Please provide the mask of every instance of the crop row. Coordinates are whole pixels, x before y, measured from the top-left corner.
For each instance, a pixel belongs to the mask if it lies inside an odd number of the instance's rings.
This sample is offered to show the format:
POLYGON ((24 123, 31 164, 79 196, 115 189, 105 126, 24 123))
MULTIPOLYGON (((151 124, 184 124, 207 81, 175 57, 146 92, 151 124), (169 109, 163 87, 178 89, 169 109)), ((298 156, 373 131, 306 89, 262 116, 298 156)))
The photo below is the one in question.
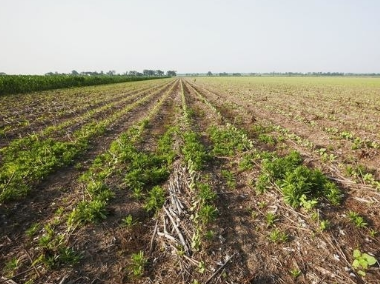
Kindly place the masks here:
POLYGON ((62 94, 54 94, 57 92, 48 92, 45 96, 44 94, 34 95, 20 95, 18 99, 14 96, 0 98, 3 104, 8 107, 2 111, 2 116, 3 124, 0 128, 0 135, 8 140, 17 135, 25 135, 24 133, 38 132, 44 127, 59 123, 64 120, 79 116, 87 111, 92 111, 106 105, 117 102, 137 92, 141 92, 158 86, 157 82, 146 81, 138 84, 124 84, 111 87, 105 86, 94 88, 90 88, 86 91, 81 90, 80 93, 69 90, 62 91, 62 94), (85 93, 92 89, 92 93, 85 93), (22 105, 17 104, 22 101, 22 105))
MULTIPOLYGON (((256 202, 251 205, 252 217, 266 223, 264 227, 264 234, 268 240, 278 245, 284 244, 288 247, 293 247, 290 242, 294 237, 299 241, 298 232, 291 226, 292 230, 286 229, 287 218, 283 219, 278 211, 279 206, 292 216, 293 222, 298 228, 297 219, 304 219, 306 213, 312 235, 319 232, 329 233, 324 235, 324 239, 331 238, 328 244, 334 244, 334 235, 341 227, 346 222, 350 223, 350 227, 356 227, 355 231, 362 239, 356 238, 356 249, 351 247, 343 249, 345 240, 330 247, 332 251, 338 252, 339 257, 344 257, 347 265, 352 267, 354 272, 360 275, 365 275, 369 266, 369 262, 362 266, 358 264, 358 259, 365 258, 363 250, 374 251, 373 247, 363 240, 367 238, 375 239, 377 232, 375 223, 370 228, 368 220, 373 217, 372 212, 366 216, 352 208, 339 205, 348 197, 334 181, 335 179, 325 175, 319 170, 308 167, 299 153, 286 150, 275 140, 267 134, 267 126, 260 126, 256 120, 254 127, 243 130, 230 125, 226 128, 214 127, 209 130, 213 145, 223 145, 213 149, 225 157, 235 157, 223 171, 222 175, 231 188, 236 188, 238 183, 243 183, 257 193, 256 202), (239 142, 231 142, 241 136, 237 131, 243 131, 243 137, 254 137, 250 144, 244 143, 237 147, 237 153, 232 145, 239 142), (336 210, 343 211, 342 216, 348 217, 342 218, 330 213, 333 206, 336 210), (284 205, 279 204, 273 196, 282 195, 284 205), (241 180, 242 173, 249 176, 248 180, 241 180), (279 155, 275 151, 288 153, 279 155), (347 260, 346 255, 352 255, 347 260), (255 173, 259 167, 259 174, 255 173), (254 148, 248 148, 249 144, 254 148)), ((224 111, 223 102, 214 96, 217 107, 209 102, 199 89, 192 88, 199 98, 213 109, 224 111)), ((304 272, 298 265, 289 268, 296 278, 304 272)), ((343 282, 350 278, 341 266, 338 273, 343 282)), ((237 107, 232 113, 249 114, 244 109, 237 107)), ((375 257, 370 256, 372 265, 376 263, 375 257)), ((301 241, 298 246, 309 246, 301 241)), ((274 126, 268 131, 273 131, 274 126)), ((319 243, 318 238, 314 242, 319 243)), ((246 127, 244 123, 239 124, 246 127)), ((312 270, 313 266, 307 269, 312 270)), ((207 92, 208 96, 212 94, 207 92)))
MULTIPOLYGON (((115 194, 132 196, 138 201, 144 201, 144 208, 149 212, 155 211, 162 206, 161 202, 164 192, 158 185, 168 177, 169 167, 174 157, 172 146, 173 129, 171 127, 157 142, 157 147, 155 151, 149 152, 139 149, 143 132, 147 131, 152 120, 159 112, 172 94, 178 84, 171 84, 170 89, 161 89, 159 97, 155 96, 159 102, 146 111, 142 117, 136 120, 132 126, 122 133, 111 144, 109 148, 95 158, 88 170, 80 176, 77 185, 78 189, 83 188, 83 198, 77 198, 71 203, 69 208, 60 207, 50 221, 43 223, 34 223, 25 233, 28 239, 28 243, 35 248, 31 249, 32 265, 34 269, 29 277, 29 281, 42 280, 41 276, 51 270, 77 264, 81 261, 83 254, 70 245, 70 239, 72 235, 88 225, 95 224, 107 218, 109 203, 115 200, 115 194), (122 182, 118 181, 117 187, 113 184, 115 180, 119 180, 122 176, 122 182)), ((132 219, 132 215, 128 215, 123 221, 124 225, 135 223, 132 219)), ((20 265, 19 269, 24 268, 20 265)))
POLYGON ((49 138, 41 138, 37 135, 32 135, 19 140, 16 140, 1 150, 2 156, 2 163, 0 175, 0 201, 2 202, 13 199, 22 198, 28 193, 33 185, 42 180, 48 175, 59 168, 72 163, 76 157, 85 151, 89 146, 90 140, 97 136, 102 135, 110 125, 138 106, 153 98, 168 86, 165 86, 160 89, 145 96, 117 111, 103 120, 97 121, 90 121, 74 132, 69 141, 62 141, 49 138))
POLYGON ((137 81, 156 79, 160 79, 163 77, 154 77, 108 76, 84 76, 62 75, 43 76, 31 75, 7 75, 5 76, 0 76, 0 96, 3 95, 13 94, 47 90, 72 87, 76 87, 106 84, 137 81))

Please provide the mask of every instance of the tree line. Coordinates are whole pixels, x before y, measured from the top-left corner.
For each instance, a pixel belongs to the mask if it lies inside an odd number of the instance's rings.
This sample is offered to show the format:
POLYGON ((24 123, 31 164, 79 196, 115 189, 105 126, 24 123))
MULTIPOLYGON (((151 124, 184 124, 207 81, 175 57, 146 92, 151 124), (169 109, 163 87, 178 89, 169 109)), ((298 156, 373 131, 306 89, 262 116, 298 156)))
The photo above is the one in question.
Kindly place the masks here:
MULTIPOLYGON (((135 71, 136 70, 127 71, 123 73, 118 73, 114 70, 111 70, 106 72, 100 71, 101 72, 93 71, 87 71, 79 72, 75 70, 71 71, 71 73, 67 74, 66 73, 50 72, 44 74, 50 76, 54 75, 58 75, 89 76, 122 76, 143 77, 163 77, 165 76, 172 77, 177 75, 177 71, 170 70, 166 71, 166 75, 164 71, 160 70, 157 70, 145 69, 141 72, 135 71)), ((4 75, 6 74, 1 74, 4 75)))

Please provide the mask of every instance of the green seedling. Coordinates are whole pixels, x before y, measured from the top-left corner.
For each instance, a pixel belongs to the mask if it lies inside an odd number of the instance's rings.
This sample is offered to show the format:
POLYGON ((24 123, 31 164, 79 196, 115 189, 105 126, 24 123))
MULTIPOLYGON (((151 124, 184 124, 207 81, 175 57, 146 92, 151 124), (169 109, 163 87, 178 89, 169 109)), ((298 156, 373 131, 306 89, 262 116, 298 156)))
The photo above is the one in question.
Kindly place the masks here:
POLYGON ((328 230, 331 226, 331 222, 328 220, 321 220, 320 225, 320 227, 319 225, 321 231, 323 231, 328 230))
POLYGON ((351 222, 358 228, 363 228, 367 227, 368 224, 365 222, 364 218, 357 213, 353 211, 349 211, 351 212, 348 212, 348 217, 351 222))
POLYGON ((295 279, 299 277, 301 274, 302 273, 301 270, 300 270, 297 268, 293 268, 289 271, 291 275, 294 279, 295 279))
POLYGON ((266 221, 267 225, 267 227, 270 227, 274 225, 274 223, 278 221, 277 215, 276 214, 272 212, 268 212, 265 216, 266 221))
POLYGON ((147 263, 147 259, 144 255, 144 251, 140 251, 137 253, 132 254, 131 259, 131 268, 134 276, 136 277, 140 277, 143 275, 145 267, 147 263))
POLYGON ((370 266, 376 264, 377 262, 376 258, 366 253, 360 253, 362 252, 358 249, 355 249, 353 253, 354 260, 352 264, 352 267, 356 270, 359 275, 364 276, 366 275, 366 272, 369 267, 370 266))
POLYGON ((287 241, 288 239, 288 235, 284 232, 281 231, 277 228, 271 231, 269 236, 269 240, 276 243, 283 243, 287 241))

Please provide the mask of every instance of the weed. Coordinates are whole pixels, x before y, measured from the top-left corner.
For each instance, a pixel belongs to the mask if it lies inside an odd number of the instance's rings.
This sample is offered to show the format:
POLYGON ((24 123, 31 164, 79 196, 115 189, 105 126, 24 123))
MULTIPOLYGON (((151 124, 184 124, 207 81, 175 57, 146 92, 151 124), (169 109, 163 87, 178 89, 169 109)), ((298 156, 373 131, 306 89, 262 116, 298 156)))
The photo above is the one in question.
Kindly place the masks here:
POLYGON ((81 201, 77 206, 70 214, 68 218, 68 223, 70 226, 75 224, 78 223, 91 223, 106 219, 107 213, 106 206, 106 202, 101 200, 95 200, 97 199, 90 201, 81 201))
POLYGON ((40 224, 38 223, 34 223, 25 231, 27 232, 25 232, 28 237, 31 238, 40 230, 40 224))
POLYGON ((295 279, 299 277, 300 276, 302 272, 297 268, 293 268, 289 271, 291 275, 294 279, 295 279))
POLYGON ((207 231, 206 231, 205 235, 204 235, 207 240, 212 240, 214 238, 215 234, 213 230, 209 230, 207 231))
POLYGON ((206 271, 206 267, 204 262, 202 261, 200 261, 198 265, 198 272, 202 274, 206 271))
POLYGON ((197 185, 198 191, 198 195, 201 199, 202 201, 207 203, 208 202, 214 201, 216 197, 216 193, 211 189, 210 185, 209 185, 205 183, 198 183, 197 185))
POLYGON ((6 263, 4 268, 4 272, 7 277, 13 277, 15 273, 15 272, 19 267, 19 259, 17 258, 13 258, 7 262, 6 263))
POLYGON ((366 253, 360 253, 362 252, 358 249, 355 249, 353 253, 354 260, 352 264, 352 267, 356 270, 359 275, 364 276, 366 275, 366 270, 367 270, 369 266, 376 264, 377 262, 376 258, 366 253))
POLYGON ((247 154, 245 155, 244 155, 239 163, 239 170, 244 171, 253 169, 254 165, 255 156, 252 154, 247 154))
POLYGON ((133 227, 136 223, 136 221, 134 221, 133 216, 130 214, 128 215, 124 218, 122 220, 122 225, 128 228, 129 228, 133 227))
POLYGON ((207 224, 213 221, 217 216, 218 212, 217 208, 213 205, 206 204, 206 205, 201 206, 201 207, 199 210, 199 216, 198 216, 202 224, 207 224))
POLYGON ((309 200, 308 201, 306 196, 307 195, 303 194, 300 199, 300 203, 302 207, 306 209, 306 211, 310 211, 313 208, 318 204, 318 201, 315 199, 309 200))
POLYGON ((370 229, 369 233, 370 237, 374 238, 378 235, 378 231, 374 230, 375 229, 370 229))
POLYGON ((363 228, 367 227, 368 224, 365 222, 364 218, 357 213, 353 211, 349 211, 348 213, 348 217, 351 222, 358 228, 363 228))
POLYGON ((283 243, 287 241, 289 237, 288 236, 286 233, 281 231, 277 228, 271 231, 269 236, 269 240, 276 243, 283 243))
POLYGON ((253 148, 253 144, 248 138, 247 134, 243 131, 231 125, 226 125, 228 126, 224 128, 220 128, 213 126, 207 130, 213 143, 213 152, 215 155, 226 156, 232 156, 237 152, 241 152, 249 150, 253 148))
POLYGON ((270 227, 274 225, 274 223, 278 221, 277 215, 276 214, 272 212, 268 212, 265 216, 266 221, 267 225, 267 227, 270 227))
POLYGON ((149 194, 146 201, 145 202, 144 208, 149 212, 153 211, 154 212, 155 212, 162 207, 165 201, 165 193, 164 189, 159 186, 154 186, 149 192, 149 194))
POLYGON ((144 255, 144 252, 142 251, 137 252, 139 253, 133 253, 131 257, 131 268, 134 276, 136 277, 140 277, 143 275, 145 267, 147 263, 147 259, 144 255))
POLYGON ((328 230, 331 226, 331 222, 328 220, 321 220, 319 227, 321 231, 323 231, 328 230))
POLYGON ((231 189, 235 189, 236 187, 236 180, 233 173, 227 170, 222 170, 221 173, 223 177, 224 178, 226 179, 226 183, 229 188, 231 189))
POLYGON ((290 154, 282 158, 278 158, 274 157, 270 159, 264 159, 262 166, 262 172, 258 178, 256 184, 257 191, 264 192, 268 188, 271 183, 276 183, 281 189, 284 196, 284 200, 293 207, 305 206, 306 209, 310 209, 317 204, 314 202, 323 197, 327 198, 334 205, 339 204, 341 197, 341 193, 335 184, 331 182, 318 170, 313 170, 301 165, 302 161, 299 152, 291 152, 290 154))

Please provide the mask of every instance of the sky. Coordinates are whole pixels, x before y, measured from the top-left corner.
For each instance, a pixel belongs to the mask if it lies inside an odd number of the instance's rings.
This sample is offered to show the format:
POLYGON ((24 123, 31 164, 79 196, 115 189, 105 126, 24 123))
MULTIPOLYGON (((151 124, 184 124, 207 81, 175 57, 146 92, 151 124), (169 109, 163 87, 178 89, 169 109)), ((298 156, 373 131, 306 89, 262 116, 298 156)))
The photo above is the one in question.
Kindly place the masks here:
POLYGON ((9 74, 43 74, 49 72, 69 73, 73 70, 82 71, 114 71, 121 73, 131 70, 141 71, 145 69, 175 70, 179 73, 228 72, 333 72, 380 73, 380 0, 165 0, 0 0, 0 71, 9 74))

